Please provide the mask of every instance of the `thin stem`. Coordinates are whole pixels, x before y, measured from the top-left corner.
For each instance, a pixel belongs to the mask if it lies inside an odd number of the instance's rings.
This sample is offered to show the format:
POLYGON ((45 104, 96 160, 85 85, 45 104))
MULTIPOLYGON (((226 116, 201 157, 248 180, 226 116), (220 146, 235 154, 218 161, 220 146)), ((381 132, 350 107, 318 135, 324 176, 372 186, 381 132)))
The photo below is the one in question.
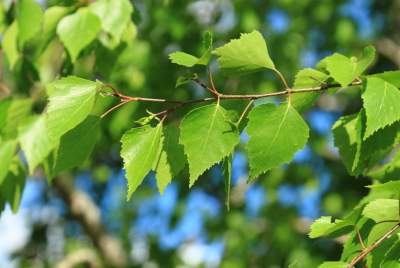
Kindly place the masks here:
POLYGON ((354 258, 353 259, 349 265, 348 268, 352 268, 353 267, 359 262, 365 258, 368 254, 376 248, 384 241, 397 231, 400 227, 400 222, 399 222, 394 226, 380 238, 368 247, 361 251, 361 253, 354 258))
MULTIPOLYGON (((163 99, 153 98, 134 97, 128 96, 122 94, 116 89, 109 85, 106 86, 114 90, 113 96, 119 97, 122 102, 113 107, 102 115, 103 117, 112 111, 120 107, 129 102, 149 102, 166 103, 177 104, 173 107, 165 110, 155 115, 161 115, 170 113, 181 107, 191 104, 223 100, 254 100, 262 98, 287 95, 290 94, 295 94, 311 92, 317 92, 327 90, 336 87, 340 87, 340 85, 336 83, 332 84, 323 84, 319 86, 299 89, 291 89, 287 88, 281 91, 268 93, 256 94, 234 95, 217 93, 214 97, 198 99, 183 101, 163 99)), ((204 88, 212 92, 212 89, 208 87, 198 79, 192 79, 204 88)), ((348 86, 355 86, 363 84, 361 81, 355 81, 348 86)))
POLYGON ((217 96, 217 97, 221 95, 217 90, 215 86, 212 74, 209 68, 207 68, 209 79, 209 81, 211 85, 211 90, 213 94, 213 95, 217 96))
POLYGON ((120 103, 112 107, 102 114, 100 117, 103 118, 113 111, 126 104, 127 103, 129 103, 125 101, 121 101, 120 103))
POLYGON ((287 82, 285 78, 281 72, 279 70, 275 69, 274 70, 275 72, 278 76, 284 85, 285 87, 285 89, 289 89, 288 83, 287 82))
POLYGON ((364 243, 361 235, 357 227, 355 227, 355 229, 359 242, 361 245, 364 250, 366 247, 364 243))
POLYGON ((243 111, 239 119, 236 124, 238 126, 239 126, 241 122, 244 118, 249 110, 253 104, 255 100, 250 100, 249 102, 243 111))

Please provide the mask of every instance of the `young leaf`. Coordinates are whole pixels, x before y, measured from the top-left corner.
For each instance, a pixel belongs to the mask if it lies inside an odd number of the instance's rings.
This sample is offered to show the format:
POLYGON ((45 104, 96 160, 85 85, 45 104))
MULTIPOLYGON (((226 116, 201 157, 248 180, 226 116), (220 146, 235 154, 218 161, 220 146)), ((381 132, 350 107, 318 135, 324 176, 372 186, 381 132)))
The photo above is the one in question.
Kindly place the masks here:
POLYGON ((366 114, 366 129, 364 139, 366 139, 378 130, 394 123, 395 122, 400 120, 400 90, 394 86, 387 82, 379 78, 368 78, 367 81, 366 88, 362 95, 365 110, 366 114))
POLYGON ((87 117, 91 111, 93 107, 97 93, 97 88, 99 87, 99 83, 72 76, 55 81, 51 84, 50 89, 52 87, 49 99, 49 103, 47 109, 47 127, 50 137, 55 140, 59 138, 68 131, 75 127, 87 117))
POLYGON ((34 116, 25 121, 19 128, 19 140, 23 151, 25 156, 28 163, 29 170, 29 174, 33 174, 34 170, 39 164, 43 162, 50 152, 56 145, 56 141, 52 140, 49 136, 46 127, 46 121, 44 116, 34 116))
POLYGON ((4 180, 0 185, 0 201, 7 202, 9 203, 13 212, 15 213, 18 211, 25 183, 26 174, 20 162, 16 160, 14 160, 9 169, 7 175, 4 180))
POLYGON ((54 175, 61 171, 69 169, 78 166, 84 162, 92 151, 94 146, 98 140, 100 135, 99 128, 100 118, 96 116, 88 116, 84 121, 61 137, 57 153, 54 169, 54 175))
POLYGON ((400 71, 386 71, 386 72, 369 75, 368 74, 367 79, 373 77, 382 79, 398 88, 400 88, 400 71))
POLYGON ((12 99, 7 110, 6 115, 2 115, 5 117, 2 128, 0 134, 5 138, 15 138, 17 135, 17 130, 20 123, 30 114, 32 106, 32 99, 26 98, 28 99, 12 99))
POLYGON ((247 145, 247 149, 250 167, 250 178, 253 179, 273 168, 290 161, 296 152, 304 147, 309 137, 309 128, 303 119, 293 107, 289 104, 283 104, 276 106, 273 104, 266 104, 255 107, 249 114, 249 121, 247 129, 250 139, 247 145))
POLYGON ((128 188, 127 199, 129 200, 131 196, 152 168, 155 160, 157 158, 160 151, 159 149, 161 145, 162 124, 160 122, 155 128, 148 125, 141 127, 131 129, 124 134, 121 139, 122 146, 121 151, 121 156, 124 162, 124 168, 126 171, 126 175, 128 182, 128 188))
POLYGON ((185 116, 181 123, 180 128, 181 132, 180 139, 180 143, 184 146, 184 150, 189 163, 190 181, 190 186, 192 186, 199 176, 203 174, 208 169, 222 160, 232 152, 239 141, 239 134, 235 126, 227 120, 226 110, 218 104, 211 104, 195 109, 185 116))
POLYGON ((33 0, 21 0, 17 2, 17 15, 18 35, 20 47, 22 48, 26 42, 30 40, 34 37, 40 32, 43 14, 43 12, 40 5, 37 1, 33 0))
POLYGON ((13 22, 7 29, 4 34, 2 42, 2 46, 4 53, 7 58, 10 69, 13 70, 15 65, 20 57, 20 53, 19 53, 17 40, 18 34, 18 27, 16 22, 13 22))
POLYGON ((344 262, 340 262, 330 261, 329 262, 325 262, 318 266, 318 268, 347 268, 348 266, 348 264, 344 262))
POLYGON ((400 220, 399 209, 399 200, 397 199, 376 199, 367 204, 362 213, 363 215, 364 216, 373 220, 376 222, 391 220, 400 220))
POLYGON ((160 193, 163 193, 168 184, 169 184, 174 176, 178 175, 180 171, 184 168, 186 161, 183 150, 183 146, 179 144, 179 132, 178 128, 172 125, 168 125, 168 126, 164 128, 162 140, 161 142, 162 146, 160 146, 161 152, 158 157, 154 163, 154 170, 156 174, 157 185, 160 193))
POLYGON ((333 221, 332 217, 328 216, 323 216, 318 219, 312 223, 311 228, 309 235, 310 238, 316 238, 324 236, 337 237, 346 233, 351 232, 355 223, 351 215, 343 220, 336 219, 338 220, 333 221))
POLYGON ((188 83, 194 79, 198 78, 198 75, 195 73, 188 73, 182 76, 179 76, 177 79, 175 87, 177 88, 183 85, 188 83))
POLYGON ((199 63, 199 58, 184 52, 177 51, 170 54, 169 53, 169 58, 171 61, 173 63, 187 67, 191 67, 199 63))
MULTIPOLYGON (((296 75, 293 87, 296 88, 303 88, 320 86, 328 79, 328 75, 322 72, 310 68, 306 68, 298 72, 296 75)), ((291 104, 297 111, 301 112, 310 108, 321 94, 318 92, 310 92, 305 94, 293 94, 291 97, 291 104)))
POLYGON ((5 141, 1 142, 0 140, 0 160, 1 158, 0 165, 0 186, 3 181, 7 173, 12 160, 15 153, 17 143, 13 140, 8 140, 10 141, 5 141))
POLYGON ((349 85, 353 80, 361 75, 373 61, 375 56, 375 50, 373 46, 369 46, 364 49, 362 58, 358 61, 356 57, 349 58, 343 55, 336 53, 332 55, 327 57, 321 61, 320 66, 325 67, 329 72, 332 77, 343 87, 349 85))
POLYGON ((203 44, 204 52, 202 56, 200 58, 197 64, 204 65, 208 65, 212 57, 213 41, 213 37, 211 32, 210 31, 206 31, 203 35, 203 44))
POLYGON ((228 211, 230 210, 230 196, 231 188, 232 168, 232 154, 230 155, 224 159, 223 164, 223 169, 222 171, 224 176, 225 194, 226 195, 225 200, 225 204, 228 211))
POLYGON ((71 15, 64 17, 59 23, 57 29, 57 33, 68 51, 71 57, 72 62, 75 62, 80 52, 94 40, 99 32, 100 31, 101 23, 100 19, 86 8, 81 8, 75 13, 71 15))
POLYGON ((98 0, 89 6, 91 12, 97 15, 101 20, 101 26, 104 31, 108 33, 112 36, 119 42, 120 38, 128 24, 133 8, 129 0, 117 0, 119 1, 111 0, 98 0))
POLYGON ((268 52, 266 43, 261 33, 257 31, 252 31, 254 32, 244 34, 243 33, 239 39, 234 39, 227 44, 214 50, 214 53, 219 57, 218 62, 222 70, 228 74, 237 75, 241 75, 259 71, 265 68, 275 70, 275 66, 270 57, 268 52))

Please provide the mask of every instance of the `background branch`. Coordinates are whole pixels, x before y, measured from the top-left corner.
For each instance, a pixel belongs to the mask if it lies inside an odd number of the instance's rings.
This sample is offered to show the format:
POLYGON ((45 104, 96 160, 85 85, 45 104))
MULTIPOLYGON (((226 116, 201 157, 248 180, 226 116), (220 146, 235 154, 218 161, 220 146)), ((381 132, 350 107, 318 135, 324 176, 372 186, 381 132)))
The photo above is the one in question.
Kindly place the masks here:
POLYGON ((106 263, 114 267, 125 267, 127 263, 127 255, 123 248, 121 241, 110 235, 104 230, 99 209, 95 203, 90 198, 87 194, 75 188, 72 183, 73 179, 69 174, 64 173, 57 176, 53 181, 53 186, 67 204, 70 209, 71 216, 80 223, 106 263))

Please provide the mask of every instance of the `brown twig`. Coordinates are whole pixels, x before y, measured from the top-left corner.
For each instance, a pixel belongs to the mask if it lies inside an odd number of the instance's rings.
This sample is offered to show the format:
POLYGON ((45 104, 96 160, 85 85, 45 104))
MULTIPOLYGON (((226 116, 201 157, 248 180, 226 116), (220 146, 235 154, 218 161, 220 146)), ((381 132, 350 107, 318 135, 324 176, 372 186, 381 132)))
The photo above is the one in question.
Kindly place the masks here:
POLYGON ((349 264, 348 268, 352 268, 353 267, 359 262, 365 258, 368 254, 376 248, 384 241, 397 231, 400 227, 400 222, 399 222, 394 226, 387 232, 381 237, 368 247, 361 251, 361 253, 352 259, 351 263, 349 264))
POLYGON ((251 99, 253 100, 250 100, 248 104, 247 104, 240 117, 236 124, 239 128, 239 126, 241 122, 244 118, 248 111, 249 111, 255 100, 251 99))
MULTIPOLYGON (((198 79, 191 79, 205 89, 211 92, 214 96, 214 97, 191 100, 187 101, 180 101, 174 100, 153 98, 133 97, 124 95, 110 85, 105 85, 113 90, 113 96, 120 98, 121 103, 118 104, 111 108, 101 116, 103 117, 112 111, 122 106, 127 103, 132 102, 148 102, 169 103, 176 104, 175 106, 167 109, 163 111, 156 114, 158 116, 167 114, 172 112, 181 107, 191 104, 214 101, 225 100, 254 100, 262 98, 270 97, 281 96, 292 94, 323 91, 331 88, 340 87, 340 84, 335 83, 331 84, 321 84, 320 86, 305 88, 297 89, 293 89, 287 88, 281 91, 268 93, 256 94, 235 95, 227 94, 223 94, 216 91, 206 85, 198 79)), ((355 81, 348 86, 355 86, 363 84, 361 81, 355 81)))

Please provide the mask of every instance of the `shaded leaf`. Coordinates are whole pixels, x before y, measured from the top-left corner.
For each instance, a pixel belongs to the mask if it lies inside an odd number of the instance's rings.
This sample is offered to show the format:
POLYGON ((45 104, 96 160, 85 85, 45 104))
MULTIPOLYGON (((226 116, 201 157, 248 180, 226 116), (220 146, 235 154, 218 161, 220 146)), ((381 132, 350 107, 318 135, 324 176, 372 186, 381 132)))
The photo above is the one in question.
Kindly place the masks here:
POLYGON ((232 168, 232 154, 230 155, 224 159, 223 163, 223 167, 222 171, 224 176, 225 194, 225 204, 228 211, 230 210, 230 196, 231 188, 232 168))
POLYGON ((69 169, 78 166, 84 162, 88 157, 92 151, 96 143, 99 139, 100 134, 99 130, 100 118, 96 116, 88 116, 85 120, 61 137, 58 149, 55 163, 54 168, 54 176, 61 171, 69 169))
POLYGON ((13 140, 9 140, 0 142, 0 184, 2 183, 8 171, 9 167, 12 162, 13 157, 15 153, 17 143, 13 140))
POLYGON ((160 193, 163 193, 165 189, 174 177, 184 168, 186 161, 184 154, 183 147, 179 142, 179 132, 178 128, 172 125, 168 125, 168 126, 164 128, 163 133, 160 149, 161 151, 158 158, 155 159, 154 166, 154 170, 156 174, 157 185, 160 193))
MULTIPOLYGON (((306 68, 298 72, 296 75, 293 87, 295 88, 304 88, 321 86, 321 83, 324 83, 328 79, 328 75, 319 71, 310 68, 306 68)), ((312 107, 317 99, 321 93, 317 92, 311 92, 307 93, 292 94, 291 98, 291 103, 294 108, 300 112, 304 111, 312 107)))
POLYGON ((13 212, 16 213, 19 208, 22 195, 25 184, 25 179, 26 175, 24 169, 19 161, 14 161, 9 168, 8 173, 4 180, 0 185, 0 204, 1 201, 9 203, 13 212))
POLYGON ((20 126, 19 131, 19 140, 23 151, 28 163, 29 170, 29 174, 33 174, 34 170, 39 164, 43 162, 50 152, 56 145, 56 141, 50 138, 47 131, 46 124, 46 120, 44 116, 33 116, 27 120, 20 126))

